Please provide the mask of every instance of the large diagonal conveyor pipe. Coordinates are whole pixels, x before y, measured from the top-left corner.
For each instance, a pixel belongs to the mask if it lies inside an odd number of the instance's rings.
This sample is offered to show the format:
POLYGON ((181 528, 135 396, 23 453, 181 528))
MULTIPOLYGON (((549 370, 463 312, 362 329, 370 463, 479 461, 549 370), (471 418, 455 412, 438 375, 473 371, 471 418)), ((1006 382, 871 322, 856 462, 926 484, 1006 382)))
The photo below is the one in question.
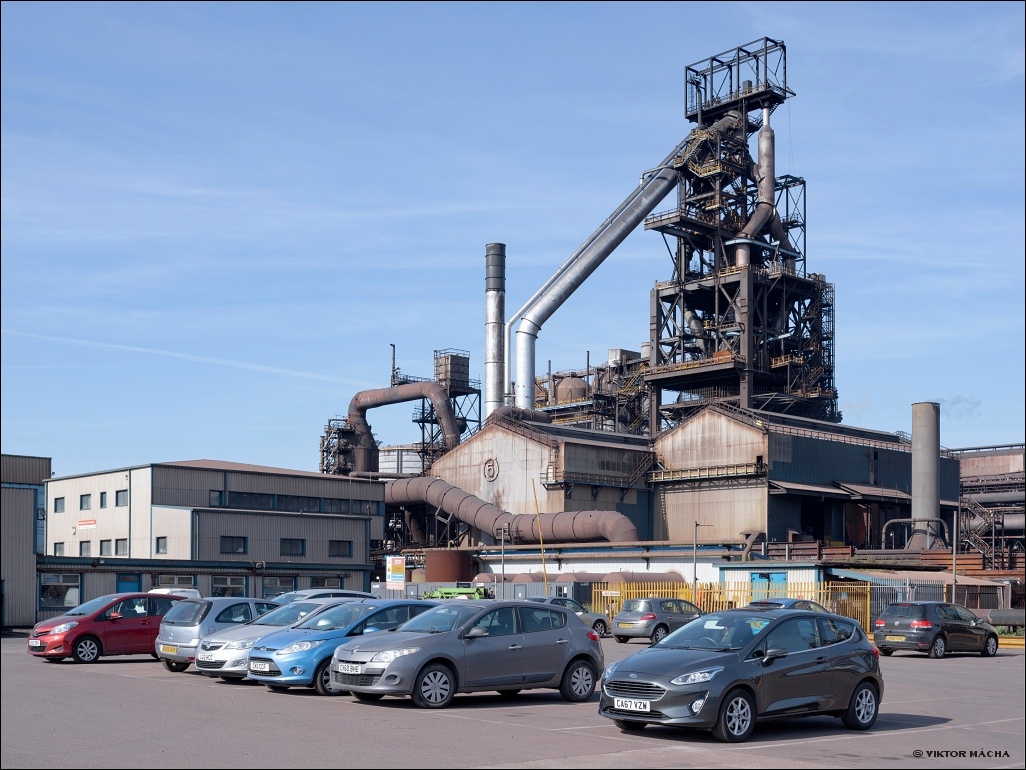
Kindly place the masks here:
POLYGON ((429 399, 439 419, 445 448, 450 449, 459 444, 461 432, 446 390, 435 382, 416 382, 396 386, 359 392, 351 400, 348 411, 347 424, 357 437, 354 455, 354 472, 375 472, 379 469, 377 445, 366 419, 366 411, 375 407, 425 398, 429 399))
POLYGON ((426 504, 453 516, 491 538, 497 530, 508 524, 512 542, 535 543, 595 542, 603 539, 619 543, 637 542, 639 537, 636 527, 626 516, 614 510, 598 510, 516 515, 506 511, 438 478, 425 476, 408 479, 398 479, 385 482, 385 505, 426 504))
MULTIPOLYGON (((509 331, 514 321, 521 319, 516 334, 515 375, 515 406, 522 408, 533 408, 535 393, 535 345, 541 326, 591 274, 677 184, 677 175, 671 164, 674 159, 684 153, 696 135, 697 127, 648 175, 644 177, 635 189, 507 323, 507 367, 511 360, 509 331)), ((719 131, 736 123, 740 116, 733 111, 715 123, 711 127, 719 131)))
MULTIPOLYGON (((644 178, 634 190, 578 248, 508 321, 505 326, 505 388, 508 392, 511 383, 513 367, 512 341, 511 336, 513 325, 546 296, 563 276, 572 270, 581 271, 581 261, 593 262, 574 285, 571 292, 581 283, 674 186, 677 176, 668 166, 686 147, 692 136, 692 131, 662 162, 651 176, 644 178), (611 233, 619 236, 599 258, 595 256, 596 244, 609 242, 611 233), (625 228, 624 217, 634 222, 625 228)), ((534 408, 534 393, 533 340, 537 333, 537 329, 532 338, 531 348, 532 364, 528 377, 529 385, 520 374, 519 359, 516 368, 517 394, 515 400, 516 406, 523 408, 534 408), (522 402, 521 390, 531 391, 528 402, 522 402)), ((518 352, 522 344, 518 338, 517 344, 518 352)))

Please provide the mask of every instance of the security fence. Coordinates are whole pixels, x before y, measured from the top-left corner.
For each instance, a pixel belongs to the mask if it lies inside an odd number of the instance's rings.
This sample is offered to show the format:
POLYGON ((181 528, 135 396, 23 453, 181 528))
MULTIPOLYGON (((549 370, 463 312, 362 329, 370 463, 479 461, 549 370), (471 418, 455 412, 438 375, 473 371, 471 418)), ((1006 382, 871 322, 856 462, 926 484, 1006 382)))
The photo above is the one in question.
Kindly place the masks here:
MULTIPOLYGON (((593 611, 612 616, 619 612, 625 600, 653 597, 671 597, 689 601, 708 612, 744 606, 752 601, 779 598, 796 598, 814 601, 832 612, 858 620, 864 629, 872 633, 873 623, 887 604, 896 601, 928 600, 952 601, 952 586, 930 581, 896 580, 883 584, 841 581, 827 582, 791 582, 779 587, 754 586, 749 583, 699 583, 695 586, 689 583, 675 582, 631 583, 592 583, 590 600, 581 599, 593 611)), ((1009 606, 1006 586, 958 585, 956 589, 956 602, 972 609, 995 609, 1009 606)))

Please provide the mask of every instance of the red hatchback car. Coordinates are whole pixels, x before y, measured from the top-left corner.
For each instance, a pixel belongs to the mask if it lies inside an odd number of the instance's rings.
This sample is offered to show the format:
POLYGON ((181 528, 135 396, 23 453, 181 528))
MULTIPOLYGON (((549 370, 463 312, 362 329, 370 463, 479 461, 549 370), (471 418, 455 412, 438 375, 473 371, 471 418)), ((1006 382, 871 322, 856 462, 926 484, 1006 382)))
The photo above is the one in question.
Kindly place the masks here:
POLYGON ((28 641, 28 653, 55 663, 69 657, 80 663, 96 662, 101 656, 137 654, 149 654, 155 657, 154 644, 160 628, 161 618, 182 596, 140 593, 122 593, 102 596, 84 603, 62 615, 39 622, 34 627, 28 641))

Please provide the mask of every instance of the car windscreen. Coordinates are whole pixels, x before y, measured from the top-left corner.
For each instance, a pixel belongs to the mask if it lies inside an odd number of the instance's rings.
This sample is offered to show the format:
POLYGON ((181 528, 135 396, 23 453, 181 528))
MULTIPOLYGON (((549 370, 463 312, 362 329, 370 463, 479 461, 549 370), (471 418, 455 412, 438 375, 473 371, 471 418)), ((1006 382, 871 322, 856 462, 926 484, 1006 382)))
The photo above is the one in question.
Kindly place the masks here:
POLYGON ((711 613, 697 618, 678 629, 659 642, 655 646, 686 649, 703 649, 723 651, 741 649, 767 629, 771 621, 760 613, 737 612, 735 613, 711 613))
POLYGON ((379 605, 349 602, 333 607, 304 620, 296 625, 296 628, 320 630, 324 631, 347 628, 372 612, 378 609, 379 605))
POLYGON ((482 607, 478 605, 468 605, 464 602, 454 601, 433 608, 424 612, 401 625, 397 630, 405 632, 430 633, 442 633, 461 627, 481 611, 482 607))
POLYGON ((294 601, 277 608, 265 614, 250 622, 249 625, 286 626, 296 623, 312 613, 325 608, 324 602, 294 601))
POLYGON ((202 621, 211 606, 209 602, 203 601, 184 600, 178 602, 163 616, 162 623, 170 625, 185 626, 196 626, 202 621))
POLYGON ((114 599, 116 595, 105 595, 84 603, 63 614, 70 616, 78 616, 89 615, 103 608, 114 599))

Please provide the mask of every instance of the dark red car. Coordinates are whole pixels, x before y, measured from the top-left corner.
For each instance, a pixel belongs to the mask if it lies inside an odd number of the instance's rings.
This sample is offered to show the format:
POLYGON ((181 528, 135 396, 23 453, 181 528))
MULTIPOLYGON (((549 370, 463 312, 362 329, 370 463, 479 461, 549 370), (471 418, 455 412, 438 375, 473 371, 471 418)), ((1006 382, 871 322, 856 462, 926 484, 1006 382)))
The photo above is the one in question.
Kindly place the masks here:
POLYGON ((80 663, 96 662, 101 656, 139 654, 155 655, 154 645, 163 615, 177 602, 184 598, 172 595, 141 593, 121 593, 102 596, 86 602, 60 616, 47 619, 36 624, 28 640, 28 653, 55 663, 69 657, 80 663))

